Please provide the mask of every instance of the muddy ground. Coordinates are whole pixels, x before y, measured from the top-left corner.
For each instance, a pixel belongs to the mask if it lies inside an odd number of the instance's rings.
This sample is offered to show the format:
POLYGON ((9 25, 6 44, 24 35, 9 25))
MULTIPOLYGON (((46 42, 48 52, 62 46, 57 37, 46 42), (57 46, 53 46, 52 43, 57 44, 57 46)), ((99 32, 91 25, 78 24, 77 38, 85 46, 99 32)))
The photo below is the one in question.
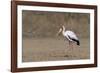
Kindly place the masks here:
POLYGON ((85 59, 89 59, 90 55, 89 42, 89 40, 85 38, 81 38, 80 41, 80 46, 77 46, 76 43, 73 43, 73 50, 69 45, 67 40, 63 38, 23 38, 23 44, 22 57, 22 61, 25 62, 45 61, 51 61, 66 60, 72 60, 85 59))

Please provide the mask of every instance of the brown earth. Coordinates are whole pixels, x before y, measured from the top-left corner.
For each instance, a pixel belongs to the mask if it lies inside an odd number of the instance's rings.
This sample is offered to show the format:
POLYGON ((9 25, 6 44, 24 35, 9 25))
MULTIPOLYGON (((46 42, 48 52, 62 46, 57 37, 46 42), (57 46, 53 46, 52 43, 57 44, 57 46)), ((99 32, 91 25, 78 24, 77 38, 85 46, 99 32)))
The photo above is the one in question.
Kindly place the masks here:
POLYGON ((71 49, 68 43, 68 41, 67 41, 62 38, 56 38, 58 39, 52 38, 34 38, 30 39, 24 38, 23 41, 23 55, 22 53, 23 57, 22 58, 23 62, 27 62, 42 61, 47 61, 62 60, 72 60, 76 59, 74 60, 81 59, 87 59, 91 56, 88 55, 90 54, 89 51, 89 40, 84 38, 80 39, 80 46, 76 46, 76 43, 73 43, 73 50, 71 49))

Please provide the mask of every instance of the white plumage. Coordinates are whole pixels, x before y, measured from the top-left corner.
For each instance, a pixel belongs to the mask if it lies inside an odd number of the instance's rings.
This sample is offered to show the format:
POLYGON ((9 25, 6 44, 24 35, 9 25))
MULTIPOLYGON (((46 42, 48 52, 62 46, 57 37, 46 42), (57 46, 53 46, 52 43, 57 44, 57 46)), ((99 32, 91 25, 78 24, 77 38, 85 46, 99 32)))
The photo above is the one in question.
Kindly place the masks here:
POLYGON ((72 56, 73 54, 73 43, 76 43, 79 47, 80 43, 80 42, 78 38, 74 32, 69 30, 65 31, 65 27, 63 26, 62 26, 59 31, 58 34, 62 32, 62 34, 64 37, 68 39, 69 43, 70 50, 72 50, 72 56))
POLYGON ((71 38, 78 40, 78 39, 75 33, 69 30, 67 31, 65 31, 63 35, 68 38, 68 40, 73 41, 72 39, 69 39, 71 38), (70 36, 70 38, 69 38, 68 36, 70 36))
POLYGON ((58 34, 61 32, 62 32, 62 35, 69 40, 69 44, 71 42, 76 42, 78 46, 79 45, 80 45, 79 39, 78 38, 74 32, 69 30, 65 31, 65 27, 63 26, 62 26, 59 31, 58 34))

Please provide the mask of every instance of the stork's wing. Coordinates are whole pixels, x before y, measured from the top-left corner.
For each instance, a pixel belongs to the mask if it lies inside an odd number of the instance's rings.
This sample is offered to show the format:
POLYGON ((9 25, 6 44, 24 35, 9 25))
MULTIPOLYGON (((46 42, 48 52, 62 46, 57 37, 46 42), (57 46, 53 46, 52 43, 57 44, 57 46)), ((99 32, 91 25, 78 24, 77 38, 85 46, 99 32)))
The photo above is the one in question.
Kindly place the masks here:
POLYGON ((70 31, 66 31, 65 33, 67 33, 65 34, 71 38, 78 40, 78 38, 74 32, 70 31))

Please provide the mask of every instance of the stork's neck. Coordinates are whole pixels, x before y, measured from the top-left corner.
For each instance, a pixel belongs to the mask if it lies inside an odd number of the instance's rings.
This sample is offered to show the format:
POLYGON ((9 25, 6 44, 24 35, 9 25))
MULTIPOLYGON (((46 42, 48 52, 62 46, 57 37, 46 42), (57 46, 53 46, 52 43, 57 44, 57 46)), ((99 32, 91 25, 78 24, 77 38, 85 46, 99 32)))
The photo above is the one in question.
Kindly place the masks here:
POLYGON ((65 27, 63 25, 62 29, 63 27, 62 32, 63 36, 65 32, 65 27))

